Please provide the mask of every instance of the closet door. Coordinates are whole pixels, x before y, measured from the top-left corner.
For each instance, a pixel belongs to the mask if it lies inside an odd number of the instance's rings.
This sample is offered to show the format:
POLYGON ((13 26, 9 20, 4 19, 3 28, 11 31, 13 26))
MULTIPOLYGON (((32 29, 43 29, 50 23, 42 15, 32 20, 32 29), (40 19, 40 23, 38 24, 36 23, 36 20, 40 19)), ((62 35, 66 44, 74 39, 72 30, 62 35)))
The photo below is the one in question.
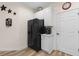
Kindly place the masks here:
POLYGON ((79 43, 78 45, 79 41, 79 37, 78 39, 79 33, 78 35, 79 29, 78 30, 79 26, 78 23, 79 25, 79 19, 78 10, 73 10, 71 11, 70 11, 58 14, 57 23, 57 34, 56 32, 57 36, 57 49, 66 53, 73 55, 78 55, 78 49, 79 43))

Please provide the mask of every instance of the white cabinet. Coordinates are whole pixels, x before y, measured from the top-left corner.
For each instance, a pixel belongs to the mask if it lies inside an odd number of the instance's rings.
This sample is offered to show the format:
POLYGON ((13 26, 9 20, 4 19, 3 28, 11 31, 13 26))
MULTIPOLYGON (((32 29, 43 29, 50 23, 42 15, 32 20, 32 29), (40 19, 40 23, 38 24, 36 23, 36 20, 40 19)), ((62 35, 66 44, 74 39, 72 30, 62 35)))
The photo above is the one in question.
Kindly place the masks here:
POLYGON ((78 10, 74 10, 67 12, 61 13, 57 15, 57 33, 59 33, 59 36, 58 34, 56 40, 57 38, 57 49, 64 52, 68 53, 72 55, 79 55, 78 49, 79 47, 79 33, 78 35, 79 27, 79 15, 78 14, 79 10, 77 9, 78 10))
POLYGON ((40 11, 34 14, 34 18, 43 19, 44 19, 44 11, 40 11))
POLYGON ((52 16, 52 11, 51 7, 49 7, 45 9, 36 13, 35 12, 34 18, 43 19, 44 19, 44 22, 45 26, 52 26, 52 19, 53 21, 52 16))
POLYGON ((51 53, 53 50, 53 41, 54 43, 53 39, 54 40, 52 35, 51 34, 47 35, 48 34, 42 34, 41 38, 42 36, 41 45, 42 50, 47 51, 45 52, 51 53))
POLYGON ((53 21, 52 13, 52 9, 51 8, 47 8, 46 10, 45 8, 43 15, 44 15, 45 25, 46 26, 52 26, 52 19, 53 21))

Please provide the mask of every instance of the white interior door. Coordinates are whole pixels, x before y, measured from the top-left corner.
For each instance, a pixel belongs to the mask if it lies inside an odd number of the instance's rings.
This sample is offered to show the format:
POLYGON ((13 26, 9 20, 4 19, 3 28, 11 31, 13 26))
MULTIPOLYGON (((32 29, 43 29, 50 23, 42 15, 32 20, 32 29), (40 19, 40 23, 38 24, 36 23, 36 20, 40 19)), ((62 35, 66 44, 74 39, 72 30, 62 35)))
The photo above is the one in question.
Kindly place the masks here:
POLYGON ((77 12, 79 11, 77 10, 71 10, 73 11, 65 12, 57 15, 60 17, 57 19, 57 33, 58 31, 59 35, 57 35, 57 49, 64 52, 68 53, 72 55, 78 55, 78 42, 79 44, 78 35, 78 30, 79 26, 78 23, 79 25, 79 20, 77 12))

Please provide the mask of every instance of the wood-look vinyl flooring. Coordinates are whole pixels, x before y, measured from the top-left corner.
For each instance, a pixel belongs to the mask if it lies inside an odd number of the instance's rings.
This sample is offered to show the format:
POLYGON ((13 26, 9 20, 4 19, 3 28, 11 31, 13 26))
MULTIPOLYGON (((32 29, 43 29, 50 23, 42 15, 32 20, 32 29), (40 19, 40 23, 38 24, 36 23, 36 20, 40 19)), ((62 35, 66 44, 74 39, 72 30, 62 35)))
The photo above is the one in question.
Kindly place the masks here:
POLYGON ((68 54, 57 50, 53 50, 52 53, 48 54, 48 53, 42 50, 38 52, 37 52, 34 50, 30 48, 27 48, 22 50, 16 51, 17 50, 13 51, 0 51, 0 56, 72 56, 68 54))

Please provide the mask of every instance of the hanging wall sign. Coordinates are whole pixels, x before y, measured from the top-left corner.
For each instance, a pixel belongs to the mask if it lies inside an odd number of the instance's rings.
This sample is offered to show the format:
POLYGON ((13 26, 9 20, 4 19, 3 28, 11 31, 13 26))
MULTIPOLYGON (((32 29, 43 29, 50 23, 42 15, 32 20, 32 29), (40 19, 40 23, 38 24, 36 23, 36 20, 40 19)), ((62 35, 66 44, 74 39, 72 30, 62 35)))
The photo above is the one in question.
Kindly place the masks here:
POLYGON ((71 2, 65 2, 62 6, 63 11, 64 10, 68 10, 71 6, 71 2))
POLYGON ((12 19, 11 18, 7 18, 5 22, 6 22, 6 27, 11 27, 12 25, 12 19))

